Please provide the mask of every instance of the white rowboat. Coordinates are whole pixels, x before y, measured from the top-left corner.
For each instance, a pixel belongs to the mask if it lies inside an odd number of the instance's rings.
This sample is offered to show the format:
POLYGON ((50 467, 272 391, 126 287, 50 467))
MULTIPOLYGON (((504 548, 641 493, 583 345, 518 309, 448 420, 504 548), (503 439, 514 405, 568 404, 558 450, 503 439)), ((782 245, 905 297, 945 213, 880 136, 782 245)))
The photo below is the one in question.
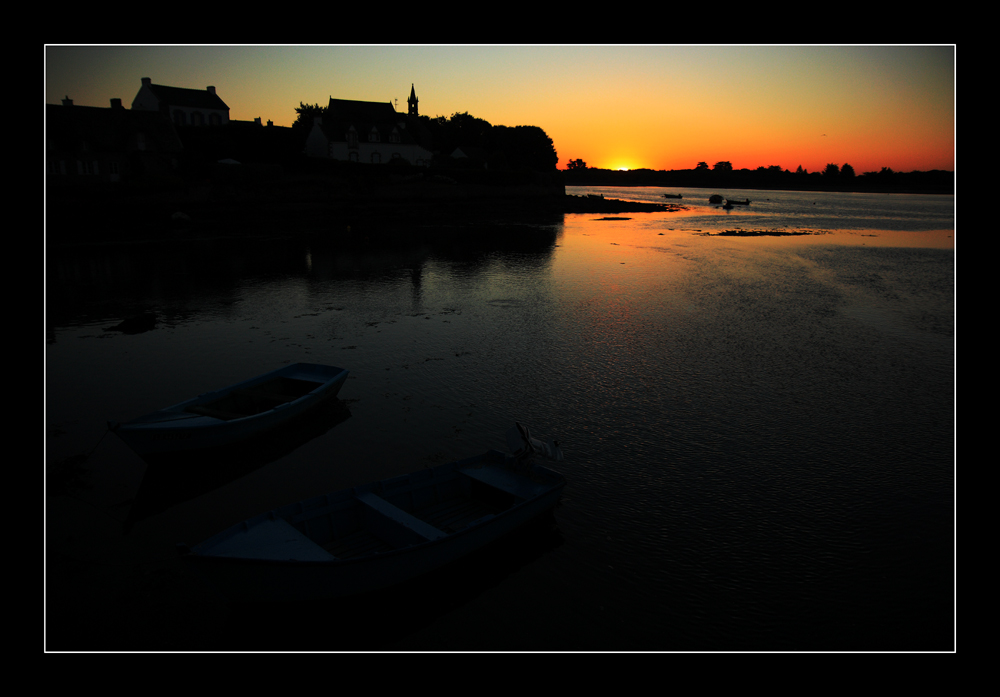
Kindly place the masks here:
POLYGON ((219 390, 210 392, 124 423, 108 422, 109 427, 140 456, 160 455, 232 445, 275 428, 337 395, 348 375, 348 371, 337 367, 316 364, 296 363, 219 390))
POLYGON ((237 601, 309 600, 342 596, 387 587, 427 573, 480 548, 556 507, 566 481, 561 474, 532 462, 534 453, 561 460, 557 443, 540 443, 520 424, 507 437, 517 447, 512 455, 493 450, 478 456, 287 505, 246 520, 192 547, 178 546, 184 558, 194 564, 215 583, 224 594, 237 601))

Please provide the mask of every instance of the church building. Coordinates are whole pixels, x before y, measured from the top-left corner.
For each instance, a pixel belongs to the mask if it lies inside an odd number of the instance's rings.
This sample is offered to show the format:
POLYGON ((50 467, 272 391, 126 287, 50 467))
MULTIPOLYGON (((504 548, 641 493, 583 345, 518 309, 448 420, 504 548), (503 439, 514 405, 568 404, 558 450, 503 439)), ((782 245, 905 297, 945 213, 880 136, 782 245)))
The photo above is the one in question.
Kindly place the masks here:
POLYGON ((316 118, 306 142, 305 155, 312 157, 376 164, 384 164, 397 160, 420 166, 430 166, 433 155, 428 136, 419 119, 418 101, 412 84, 408 101, 408 113, 398 113, 391 102, 371 102, 330 98, 325 116, 316 118))

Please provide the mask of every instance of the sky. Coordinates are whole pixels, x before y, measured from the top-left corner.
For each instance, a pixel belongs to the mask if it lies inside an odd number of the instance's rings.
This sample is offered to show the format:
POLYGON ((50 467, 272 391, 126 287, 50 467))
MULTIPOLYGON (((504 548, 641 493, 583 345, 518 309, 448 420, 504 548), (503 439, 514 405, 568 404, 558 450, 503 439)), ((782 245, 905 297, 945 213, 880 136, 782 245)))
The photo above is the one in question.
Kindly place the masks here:
POLYGON ((576 158, 596 168, 674 170, 727 161, 736 169, 777 166, 790 170, 822 171, 828 164, 850 164, 858 174, 887 167, 897 171, 955 170, 955 45, 684 46, 680 45, 286 46, 45 45, 45 104, 59 104, 65 96, 78 105, 106 107, 117 97, 128 107, 146 76, 155 84, 202 89, 211 85, 230 108, 230 119, 273 121, 276 126, 291 126, 300 103, 327 105, 329 98, 392 102, 403 112, 413 84, 422 116, 438 117, 465 112, 499 126, 538 125, 553 140, 561 168, 576 158))

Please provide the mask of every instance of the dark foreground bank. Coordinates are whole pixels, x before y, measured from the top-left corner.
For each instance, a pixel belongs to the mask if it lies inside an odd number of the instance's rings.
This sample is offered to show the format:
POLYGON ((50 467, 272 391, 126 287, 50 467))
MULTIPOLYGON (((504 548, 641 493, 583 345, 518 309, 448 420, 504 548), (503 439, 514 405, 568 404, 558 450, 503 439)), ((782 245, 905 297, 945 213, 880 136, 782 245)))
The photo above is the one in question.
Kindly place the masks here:
POLYGON ((350 242, 403 235, 408 239, 438 234, 443 228, 473 224, 554 223, 567 213, 673 212, 684 208, 677 205, 620 201, 599 197, 566 195, 563 185, 532 185, 497 186, 460 184, 443 177, 430 177, 369 185, 334 180, 304 177, 240 186, 179 187, 175 190, 153 192, 124 189, 94 190, 48 190, 46 204, 46 235, 48 244, 69 244, 241 236, 321 235, 332 241, 350 242))

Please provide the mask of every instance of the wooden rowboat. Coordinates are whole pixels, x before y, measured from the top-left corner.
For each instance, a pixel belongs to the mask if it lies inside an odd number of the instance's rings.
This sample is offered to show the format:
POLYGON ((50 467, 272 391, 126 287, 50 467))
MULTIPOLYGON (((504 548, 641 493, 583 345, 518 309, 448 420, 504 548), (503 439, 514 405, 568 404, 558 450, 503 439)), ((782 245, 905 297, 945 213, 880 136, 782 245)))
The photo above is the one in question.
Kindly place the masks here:
POLYGON ((337 367, 316 364, 296 363, 231 386, 210 392, 124 423, 109 421, 109 428, 140 456, 160 455, 232 445, 269 431, 314 408, 337 394, 347 378, 348 371, 337 367))
POLYGON ((388 587, 427 573, 478 549, 555 508, 565 484, 564 476, 532 461, 536 453, 558 460, 562 457, 556 443, 537 441, 519 424, 508 433, 508 443, 515 446, 513 454, 492 450, 474 457, 287 505, 248 519, 190 548, 179 544, 183 559, 193 564, 234 601, 310 600, 342 596, 388 587))

